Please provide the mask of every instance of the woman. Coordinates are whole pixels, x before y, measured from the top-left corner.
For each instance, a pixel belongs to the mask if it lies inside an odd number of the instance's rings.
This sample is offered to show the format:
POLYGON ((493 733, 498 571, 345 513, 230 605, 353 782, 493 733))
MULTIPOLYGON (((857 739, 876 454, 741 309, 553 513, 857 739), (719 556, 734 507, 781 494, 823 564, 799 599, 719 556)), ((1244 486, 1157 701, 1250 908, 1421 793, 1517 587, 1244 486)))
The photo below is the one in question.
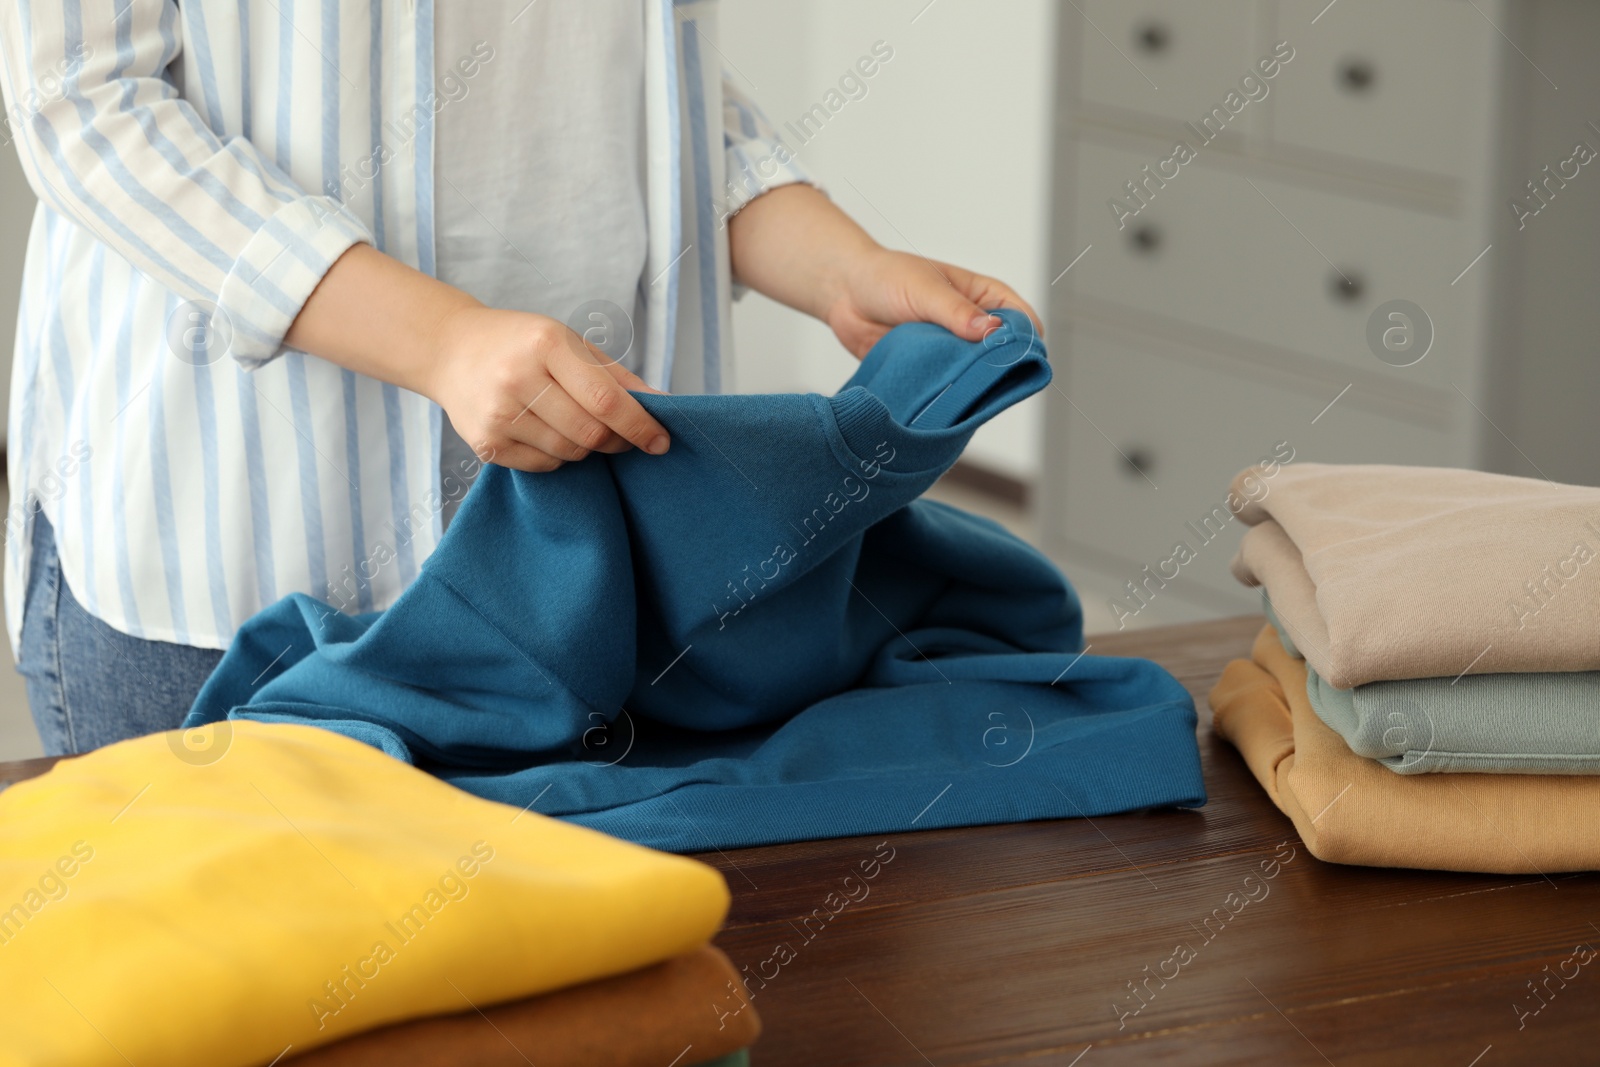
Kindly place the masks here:
POLYGON ((812 185, 756 107, 717 75, 714 4, 643 0, 486 0, 437 6, 430 0, 0 0, 0 79, 21 162, 40 200, 28 248, 14 372, 6 579, 8 627, 46 751, 65 754, 176 725, 240 622, 286 594, 303 590, 351 612, 384 609, 402 592, 437 541, 482 460, 532 472, 635 446, 659 455, 671 442, 628 390, 717 391, 727 362, 731 282, 825 320, 858 358, 895 323, 927 319, 976 340, 990 321, 981 308, 1027 306, 1003 283, 878 246, 812 185))

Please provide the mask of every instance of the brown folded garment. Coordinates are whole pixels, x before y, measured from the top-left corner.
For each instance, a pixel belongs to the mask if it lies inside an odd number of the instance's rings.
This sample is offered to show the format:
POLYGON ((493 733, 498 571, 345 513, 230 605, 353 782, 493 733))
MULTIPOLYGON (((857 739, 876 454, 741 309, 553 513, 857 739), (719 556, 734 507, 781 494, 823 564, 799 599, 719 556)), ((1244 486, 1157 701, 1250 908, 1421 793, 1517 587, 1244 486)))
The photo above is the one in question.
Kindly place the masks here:
POLYGON ((1343 689, 1373 681, 1508 672, 1600 670, 1600 489, 1467 470, 1379 465, 1302 464, 1279 469, 1263 496, 1255 467, 1236 476, 1232 490, 1242 498, 1260 496, 1237 512, 1249 529, 1233 562, 1233 574, 1247 585, 1264 585, 1278 616, 1306 659, 1329 684, 1343 689))
POLYGON ((378 1067, 525 1067, 531 1062, 541 1067, 657 1067, 703 1063, 748 1047, 760 1035, 760 1021, 730 961, 721 951, 708 945, 688 954, 629 973, 514 1002, 456 1014, 412 1020, 359 1035, 280 1061, 283 1067, 378 1067))
POLYGON ((1232 660, 1210 694, 1216 733, 1235 745, 1275 804, 1290 817, 1311 854, 1326 861, 1350 864, 1503 873, 1541 873, 1600 869, 1600 780, 1595 777, 1450 773, 1403 776, 1352 752, 1342 738, 1317 717, 1306 694, 1306 662, 1288 653, 1274 629, 1267 625, 1256 639, 1252 661, 1232 660))

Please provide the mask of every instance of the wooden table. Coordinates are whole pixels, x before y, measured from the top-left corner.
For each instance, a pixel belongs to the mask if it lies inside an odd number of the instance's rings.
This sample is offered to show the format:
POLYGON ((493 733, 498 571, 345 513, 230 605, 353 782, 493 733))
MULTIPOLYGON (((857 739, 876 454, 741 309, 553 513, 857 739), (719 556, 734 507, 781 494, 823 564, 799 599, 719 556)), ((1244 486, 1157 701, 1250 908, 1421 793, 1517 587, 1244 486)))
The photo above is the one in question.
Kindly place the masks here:
POLYGON ((894 859, 880 869, 864 899, 802 929, 800 919, 818 909, 884 838, 842 839, 701 856, 725 872, 735 899, 720 945, 738 965, 773 977, 754 997, 767 1029, 751 1060, 760 1067, 1016 1065, 1098 1067, 1108 1064, 1400 1064, 1457 1067, 1600 1063, 1600 958, 1552 978, 1581 942, 1600 948, 1600 875, 1510 877, 1335 866, 1312 858, 1232 748, 1211 735, 1206 695, 1228 659, 1247 656, 1260 616, 1091 638, 1094 653, 1144 655, 1171 669, 1195 697, 1209 803, 1203 809, 890 835, 894 859), (1199 948, 1181 968, 1169 962, 1179 942, 1199 948), (1223 904, 1253 874, 1249 904, 1223 904), (1291 852, 1269 880, 1260 864, 1291 852))
MULTIPOLYGON (((1600 961, 1571 963, 1577 945, 1600 945, 1600 875, 1506 877, 1323 865, 1304 850, 1288 819, 1271 806, 1235 752, 1210 734, 1206 695, 1227 659, 1245 655, 1262 619, 1250 617, 1092 638, 1095 653, 1144 655, 1165 665, 1188 687, 1201 711, 1200 746, 1210 800, 1206 808, 772 846, 700 857, 725 872, 735 899, 720 945, 748 973, 767 1030, 752 1059, 760 1067, 1019 1065, 1097 1067, 1106 1064, 1401 1064, 1458 1067, 1600 1063, 1600 961), (860 880, 860 864, 891 852, 868 883, 860 880), (1180 942, 1194 952, 1181 966, 1171 962, 1180 942)), ((0 765, 0 783, 44 772, 50 759, 0 765)))

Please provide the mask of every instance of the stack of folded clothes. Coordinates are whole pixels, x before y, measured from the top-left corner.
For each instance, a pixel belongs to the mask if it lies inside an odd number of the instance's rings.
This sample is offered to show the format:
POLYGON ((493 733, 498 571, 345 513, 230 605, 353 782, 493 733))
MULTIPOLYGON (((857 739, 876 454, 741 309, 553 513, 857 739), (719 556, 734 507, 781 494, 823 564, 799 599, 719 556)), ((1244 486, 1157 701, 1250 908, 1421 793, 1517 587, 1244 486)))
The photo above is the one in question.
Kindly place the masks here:
POLYGON ((723 921, 729 898, 722 875, 699 862, 642 848, 593 831, 474 797, 346 736, 305 726, 244 721, 126 741, 74 759, 0 793, 0 988, 6 992, 6 1025, 0 1028, 0 1065, 123 1065, 129 1063, 249 1067, 291 1063, 319 1067, 377 1064, 615 1067, 740 1063, 761 1026, 733 966, 707 942, 723 921))
POLYGON ((1549 872, 1600 868, 1600 832, 1592 818, 1600 796, 1600 489, 1455 469, 1307 464, 1279 471, 1269 494, 1239 511, 1249 528, 1232 567, 1241 582, 1263 588, 1269 618, 1248 661, 1231 662, 1211 695, 1216 732, 1237 746, 1261 784, 1294 823, 1313 854, 1334 862, 1493 872, 1549 872))

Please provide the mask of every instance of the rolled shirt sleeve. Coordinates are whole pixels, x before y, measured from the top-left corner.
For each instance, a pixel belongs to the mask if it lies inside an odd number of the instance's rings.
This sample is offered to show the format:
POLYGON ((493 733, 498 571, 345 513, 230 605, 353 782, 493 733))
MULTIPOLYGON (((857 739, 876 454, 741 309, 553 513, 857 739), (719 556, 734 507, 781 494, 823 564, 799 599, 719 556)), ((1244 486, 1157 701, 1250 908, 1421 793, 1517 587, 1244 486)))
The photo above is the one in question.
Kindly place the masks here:
POLYGON ((723 89, 727 192, 727 201, 723 206, 724 218, 730 218, 757 196, 783 185, 800 182, 818 185, 796 161, 794 152, 757 105, 724 72, 723 89))
POLYGON ((328 269, 352 244, 374 241, 366 225, 337 199, 306 193, 243 136, 221 137, 163 75, 180 51, 175 0, 122 0, 86 11, 80 0, 0 0, 0 83, 23 171, 41 200, 88 231, 181 299, 214 303, 232 330, 231 355, 249 369, 276 356, 296 315, 328 269))

